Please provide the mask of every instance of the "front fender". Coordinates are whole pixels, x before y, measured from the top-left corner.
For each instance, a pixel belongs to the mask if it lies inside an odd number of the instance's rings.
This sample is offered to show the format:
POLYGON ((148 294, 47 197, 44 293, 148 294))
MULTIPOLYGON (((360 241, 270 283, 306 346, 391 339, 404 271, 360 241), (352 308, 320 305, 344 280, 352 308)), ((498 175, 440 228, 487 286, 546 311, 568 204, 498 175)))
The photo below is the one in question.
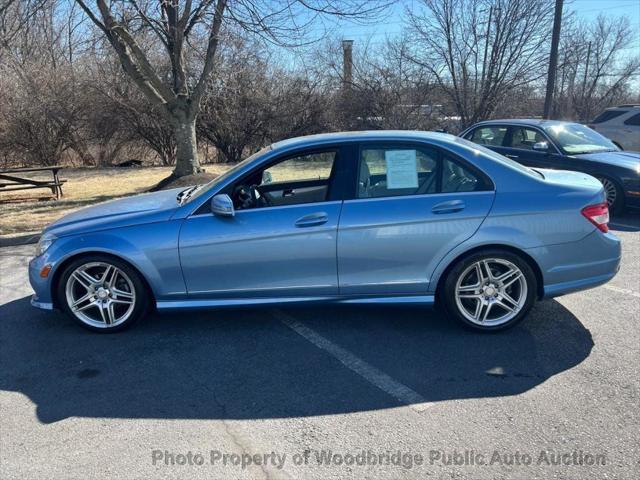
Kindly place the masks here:
MULTIPOLYGON (((112 255, 122 259, 135 267, 146 280, 157 300, 185 294, 186 290, 178 255, 178 237, 181 220, 127 227, 60 238, 49 249, 38 263, 51 264, 52 268, 49 278, 56 279, 61 272, 60 268, 70 259, 79 255, 90 253, 102 253, 112 255)), ((55 288, 51 283, 50 288, 55 288)))

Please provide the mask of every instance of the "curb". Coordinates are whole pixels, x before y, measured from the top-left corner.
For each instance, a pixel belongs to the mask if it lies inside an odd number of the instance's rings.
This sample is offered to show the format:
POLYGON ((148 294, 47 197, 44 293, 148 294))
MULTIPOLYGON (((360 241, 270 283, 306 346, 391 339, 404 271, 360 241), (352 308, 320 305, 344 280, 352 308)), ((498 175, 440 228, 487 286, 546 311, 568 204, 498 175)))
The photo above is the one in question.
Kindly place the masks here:
POLYGON ((0 248, 3 247, 18 246, 32 244, 37 243, 40 237, 40 233, 34 233, 11 237, 0 237, 0 248))

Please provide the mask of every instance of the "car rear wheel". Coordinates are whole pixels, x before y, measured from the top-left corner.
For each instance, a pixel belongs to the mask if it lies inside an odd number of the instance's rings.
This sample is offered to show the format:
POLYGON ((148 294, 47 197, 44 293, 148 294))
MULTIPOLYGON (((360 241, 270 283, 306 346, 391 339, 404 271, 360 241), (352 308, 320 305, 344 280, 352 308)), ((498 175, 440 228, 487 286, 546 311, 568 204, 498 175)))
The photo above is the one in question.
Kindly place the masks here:
POLYGON ((601 182, 603 186, 605 191, 606 199, 609 209, 611 213, 616 214, 621 212, 624 206, 624 198, 622 190, 617 184, 616 182, 606 177, 596 177, 601 182))
POLYGON ((537 288, 535 275, 528 263, 516 254, 501 250, 489 250, 470 255, 459 262, 449 272, 445 280, 442 295, 447 312, 467 326, 477 330, 486 331, 500 330, 513 326, 524 318, 535 302, 537 288))
POLYGON ((144 282, 137 271, 124 262, 108 256, 96 255, 82 258, 70 263, 65 269, 58 285, 58 301, 67 314, 85 328, 98 332, 116 332, 128 327, 141 317, 147 311, 148 297, 144 282))

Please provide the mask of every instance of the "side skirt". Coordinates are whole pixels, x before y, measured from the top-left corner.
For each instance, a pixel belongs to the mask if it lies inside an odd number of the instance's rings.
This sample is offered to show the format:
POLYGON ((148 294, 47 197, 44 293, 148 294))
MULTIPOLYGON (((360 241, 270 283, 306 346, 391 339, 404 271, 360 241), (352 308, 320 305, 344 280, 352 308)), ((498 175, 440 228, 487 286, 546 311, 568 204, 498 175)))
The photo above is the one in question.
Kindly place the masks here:
POLYGON ((407 296, 357 296, 347 297, 343 296, 331 297, 291 297, 269 298, 251 298, 196 300, 158 301, 157 306, 158 311, 166 311, 186 309, 199 309, 272 305, 297 304, 311 305, 316 304, 339 304, 414 305, 432 306, 435 299, 433 295, 409 295, 407 296))

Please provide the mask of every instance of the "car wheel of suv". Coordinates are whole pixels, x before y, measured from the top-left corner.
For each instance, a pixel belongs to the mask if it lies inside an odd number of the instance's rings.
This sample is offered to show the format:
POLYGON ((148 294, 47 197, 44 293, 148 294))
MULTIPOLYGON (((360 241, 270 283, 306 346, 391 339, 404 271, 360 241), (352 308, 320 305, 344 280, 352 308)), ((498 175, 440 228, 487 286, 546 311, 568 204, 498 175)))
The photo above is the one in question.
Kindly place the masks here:
POLYGON ((617 214, 621 212, 624 206, 624 198, 622 190, 617 184, 616 182, 606 177, 596 177, 601 182, 603 186, 605 191, 606 199, 609 209, 612 214, 617 214))
POLYGON ((70 263, 63 272, 57 286, 57 291, 59 303, 67 314, 85 328, 99 332, 112 332, 124 330, 146 313, 148 302, 147 290, 139 273, 128 264, 112 257, 100 255, 91 255, 79 259, 70 263))
POLYGON ((516 254, 501 250, 488 250, 473 254, 459 261, 449 272, 443 285, 444 289, 441 293, 447 312, 467 326, 480 331, 495 331, 511 327, 523 319, 534 304, 537 290, 535 275, 528 263, 516 254))

